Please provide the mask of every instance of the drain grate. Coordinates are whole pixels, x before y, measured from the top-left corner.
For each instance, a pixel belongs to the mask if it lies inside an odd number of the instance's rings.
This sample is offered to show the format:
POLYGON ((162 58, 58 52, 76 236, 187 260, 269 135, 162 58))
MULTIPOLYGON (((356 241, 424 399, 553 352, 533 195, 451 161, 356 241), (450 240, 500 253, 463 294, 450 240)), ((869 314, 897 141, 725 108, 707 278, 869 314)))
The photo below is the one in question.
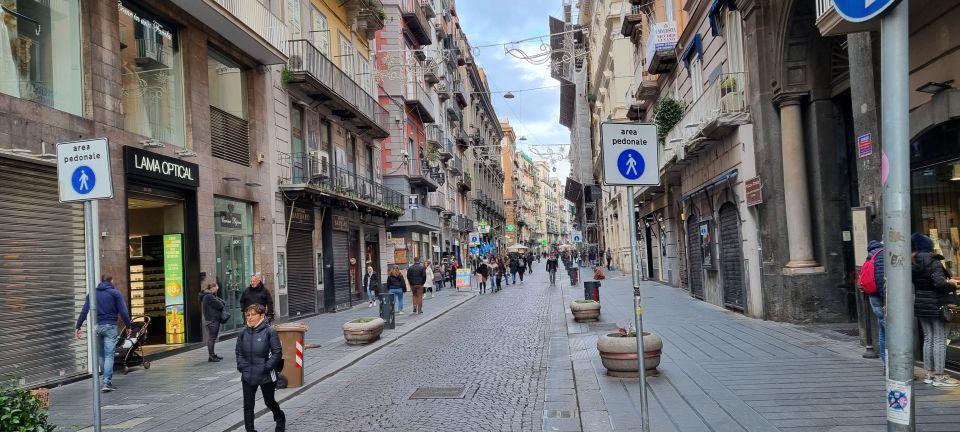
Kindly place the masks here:
POLYGON ((466 387, 461 386, 459 387, 419 387, 408 399, 461 399, 465 398, 466 392, 466 387))
POLYGON ((573 418, 574 414, 573 411, 563 410, 544 410, 544 418, 573 418))

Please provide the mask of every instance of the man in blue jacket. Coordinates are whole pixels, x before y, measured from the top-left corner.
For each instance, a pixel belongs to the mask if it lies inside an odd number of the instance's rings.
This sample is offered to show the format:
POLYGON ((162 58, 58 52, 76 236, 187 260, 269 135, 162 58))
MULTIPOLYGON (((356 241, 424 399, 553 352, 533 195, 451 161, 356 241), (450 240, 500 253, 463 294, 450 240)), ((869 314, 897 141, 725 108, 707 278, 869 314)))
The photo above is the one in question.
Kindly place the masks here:
POLYGON ((877 288, 876 293, 868 296, 871 308, 878 321, 878 336, 879 354, 882 361, 886 364, 885 335, 885 307, 884 264, 883 243, 877 240, 871 240, 868 244, 868 259, 874 259, 874 275, 877 288))
MULTIPOLYGON (((96 344, 99 348, 98 356, 103 373, 103 381, 102 392, 109 392, 117 389, 112 384, 112 380, 114 360, 114 350, 117 342, 118 332, 117 325, 118 315, 122 318, 129 334, 131 325, 129 312, 121 294, 113 285, 111 276, 103 276, 102 281, 96 288, 97 308, 96 335, 97 339, 96 344)), ((76 337, 81 338, 81 328, 88 315, 90 307, 88 296, 76 323, 75 330, 76 337)))

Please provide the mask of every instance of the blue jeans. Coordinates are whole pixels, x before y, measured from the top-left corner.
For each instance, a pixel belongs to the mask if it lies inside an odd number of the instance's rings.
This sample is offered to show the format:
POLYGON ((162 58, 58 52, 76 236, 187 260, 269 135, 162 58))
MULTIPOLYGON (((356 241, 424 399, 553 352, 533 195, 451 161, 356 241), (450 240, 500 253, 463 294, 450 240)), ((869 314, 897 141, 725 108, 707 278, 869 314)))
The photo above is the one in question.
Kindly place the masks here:
POLYGON ((112 381, 114 362, 114 352, 117 342, 118 330, 116 325, 112 324, 101 324, 96 326, 96 330, 97 342, 101 348, 98 353, 98 357, 103 373, 103 385, 110 384, 112 381))
POLYGON ((395 310, 399 311, 403 311, 403 300, 404 294, 402 289, 395 288, 391 288, 388 292, 394 296, 395 310))
POLYGON ((879 296, 874 296, 872 295, 868 297, 873 314, 877 317, 879 329, 878 334, 878 339, 879 353, 881 360, 885 362, 886 358, 885 333, 885 320, 883 306, 884 308, 884 299, 879 296))
POLYGON ((368 287, 367 286, 366 293, 368 301, 369 302, 373 302, 377 300, 377 296, 376 292, 374 292, 372 288, 368 287))

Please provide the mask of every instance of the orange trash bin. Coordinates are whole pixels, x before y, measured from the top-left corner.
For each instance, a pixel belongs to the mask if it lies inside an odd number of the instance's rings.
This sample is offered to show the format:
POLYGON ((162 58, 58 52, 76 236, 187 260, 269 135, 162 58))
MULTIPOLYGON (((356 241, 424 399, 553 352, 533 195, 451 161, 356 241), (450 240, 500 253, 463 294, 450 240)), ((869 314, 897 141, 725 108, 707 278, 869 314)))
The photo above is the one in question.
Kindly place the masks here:
POLYGON ((284 366, 282 372, 288 381, 288 387, 299 387, 303 385, 304 377, 303 359, 304 343, 303 339, 306 331, 306 327, 303 323, 295 324, 291 323, 287 324, 276 325, 275 328, 281 341, 282 347, 282 356, 284 360, 284 366))

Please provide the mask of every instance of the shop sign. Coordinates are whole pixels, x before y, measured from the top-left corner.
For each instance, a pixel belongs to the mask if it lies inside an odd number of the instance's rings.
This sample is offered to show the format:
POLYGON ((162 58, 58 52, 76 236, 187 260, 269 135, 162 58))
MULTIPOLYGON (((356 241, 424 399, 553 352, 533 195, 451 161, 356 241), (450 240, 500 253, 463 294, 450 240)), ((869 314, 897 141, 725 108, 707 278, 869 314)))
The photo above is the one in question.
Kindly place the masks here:
POLYGON ((166 310, 166 344, 179 344, 184 343, 185 320, 184 315, 183 246, 181 234, 167 234, 163 236, 164 289, 166 310))
POLYGON ((342 231, 350 231, 349 221, 345 216, 334 215, 332 221, 333 226, 333 230, 342 231))
POLYGON ((745 183, 746 193, 746 202, 747 206, 752 206, 760 204, 763 202, 762 195, 762 184, 759 176, 748 179, 745 183))
POLYGON ((675 50, 678 42, 678 35, 676 23, 672 21, 668 22, 664 22, 651 24, 650 35, 648 41, 647 60, 652 59, 655 52, 675 50))
POLYGON ((221 211, 217 219, 219 224, 221 228, 234 229, 240 229, 243 227, 242 220, 242 216, 239 214, 226 211, 221 211))
POLYGON ((291 228, 303 229, 308 230, 313 230, 314 224, 314 214, 313 209, 295 205, 292 207, 288 206, 288 211, 287 215, 289 222, 291 228))
POLYGON ((129 146, 124 146, 124 164, 126 173, 148 178, 189 186, 195 188, 199 186, 199 169, 198 165, 129 146))
POLYGON ((458 268, 456 271, 456 289, 467 288, 467 289, 471 288, 471 268, 458 268))

